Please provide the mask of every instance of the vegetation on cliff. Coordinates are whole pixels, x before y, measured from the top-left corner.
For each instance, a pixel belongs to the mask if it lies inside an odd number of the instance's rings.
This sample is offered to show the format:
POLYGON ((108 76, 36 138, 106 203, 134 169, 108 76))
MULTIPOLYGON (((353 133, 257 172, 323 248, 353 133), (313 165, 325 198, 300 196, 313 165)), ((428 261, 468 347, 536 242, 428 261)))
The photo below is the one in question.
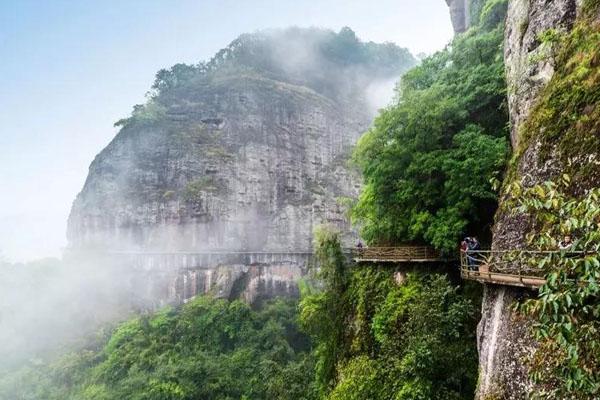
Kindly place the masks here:
POLYGON ((180 96, 182 90, 203 89, 227 76, 248 77, 284 82, 307 87, 322 95, 342 101, 356 95, 358 87, 362 89, 376 78, 395 79, 418 62, 408 50, 391 43, 362 42, 351 28, 345 27, 338 32, 315 28, 290 28, 283 30, 268 30, 240 36, 218 52, 207 62, 200 62, 194 65, 178 64, 158 72, 150 93, 150 99, 146 104, 135 106, 131 116, 116 122, 117 127, 163 119, 166 107, 180 96))
POLYGON ((542 33, 539 38, 551 51, 544 54, 553 57, 554 73, 528 117, 521 127, 519 145, 511 162, 510 172, 505 183, 507 200, 504 204, 506 213, 510 208, 529 219, 528 248, 552 251, 544 256, 523 254, 520 262, 536 266, 546 273, 547 283, 540 291, 539 296, 522 304, 521 310, 534 317, 533 330, 538 340, 538 346, 530 361, 530 375, 537 384, 536 396, 547 399, 563 398, 596 399, 600 391, 600 334, 599 278, 600 274, 600 208, 598 187, 600 183, 600 50, 600 26, 598 19, 600 4, 597 0, 588 0, 583 3, 580 14, 572 30, 564 32, 551 29, 542 33), (568 251, 555 252, 563 235, 571 235, 575 241, 568 251), (532 178, 530 169, 532 164, 539 166, 532 178), (534 186, 545 179, 552 180, 534 186))
POLYGON ((600 390, 600 188, 589 191, 583 198, 575 198, 566 193, 572 192, 570 180, 566 175, 560 185, 549 182, 529 188, 523 188, 518 182, 508 186, 511 206, 517 206, 514 211, 534 216, 533 228, 528 237, 528 246, 546 253, 522 253, 518 260, 525 265, 532 265, 545 272, 547 283, 540 290, 538 297, 527 300, 520 309, 535 317, 534 331, 539 344, 530 360, 531 376, 540 386, 536 389, 536 397, 546 399, 567 398, 596 399, 600 390), (568 248, 558 252, 560 239, 569 234, 574 240, 568 248))
POLYGON ((365 186, 357 205, 353 208, 353 219, 362 226, 362 236, 372 243, 395 243, 411 241, 426 242, 441 250, 453 251, 461 234, 478 232, 484 234, 489 230, 497 201, 490 180, 499 176, 504 167, 508 151, 507 134, 506 88, 502 49, 504 16, 507 2, 491 0, 483 4, 479 25, 457 38, 444 50, 424 60, 421 65, 405 74, 397 90, 397 102, 382 112, 376 120, 372 129, 360 139, 354 157, 365 177, 365 186))
POLYGON ((584 5, 583 16, 569 33, 562 33, 551 30, 542 35, 541 39, 551 43, 556 52, 555 73, 545 89, 539 101, 522 128, 520 145, 515 158, 519 160, 532 143, 539 143, 539 164, 550 162, 557 164, 550 173, 556 177, 563 173, 569 174, 574 182, 572 189, 581 194, 584 190, 600 186, 600 46, 600 23, 595 19, 600 6, 597 1, 587 1, 584 5))
POLYGON ((320 290, 306 288, 301 305, 301 323, 314 339, 315 347, 317 385, 323 398, 334 400, 391 399, 469 399, 473 396, 477 374, 477 354, 475 346, 475 327, 478 317, 473 298, 452 285, 444 274, 409 273, 401 285, 396 282, 393 270, 384 267, 350 268, 342 254, 339 240, 334 233, 323 231, 317 236, 317 255, 321 269, 318 275, 323 285, 320 290))

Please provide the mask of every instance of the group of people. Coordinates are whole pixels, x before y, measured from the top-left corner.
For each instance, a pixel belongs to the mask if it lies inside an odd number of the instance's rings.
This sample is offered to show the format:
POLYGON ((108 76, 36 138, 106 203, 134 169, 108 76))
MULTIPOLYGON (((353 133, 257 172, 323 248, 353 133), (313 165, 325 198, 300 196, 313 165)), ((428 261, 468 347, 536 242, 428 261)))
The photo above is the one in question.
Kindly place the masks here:
POLYGON ((466 258, 467 264, 470 270, 477 270, 477 266, 478 262, 474 255, 469 253, 470 252, 476 251, 481 249, 481 246, 476 236, 468 236, 463 239, 460 249, 466 258))

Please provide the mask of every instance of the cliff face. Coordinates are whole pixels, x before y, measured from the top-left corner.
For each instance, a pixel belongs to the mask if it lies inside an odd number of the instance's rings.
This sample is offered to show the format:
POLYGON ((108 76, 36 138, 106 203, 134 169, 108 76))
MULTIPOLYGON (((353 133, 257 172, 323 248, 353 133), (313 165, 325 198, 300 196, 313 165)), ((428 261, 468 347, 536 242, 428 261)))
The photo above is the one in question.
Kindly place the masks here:
POLYGON ((470 4, 471 0, 445 0, 450 10, 450 15, 454 30, 455 33, 463 33, 469 28, 470 24, 470 4))
MULTIPOLYGON (((551 122, 551 116, 572 113, 568 108, 552 110, 550 104, 561 104, 561 95, 557 88, 567 92, 577 90, 578 81, 589 79, 584 74, 574 78, 561 88, 571 68, 586 63, 581 52, 576 65, 569 62, 569 35, 582 11, 583 2, 574 0, 539 1, 535 0, 510 0, 506 27, 505 53, 511 126, 511 135, 515 156, 507 176, 508 183, 517 180, 529 186, 557 177, 566 172, 575 177, 577 191, 598 185, 600 166, 596 161, 597 145, 591 145, 598 134, 593 115, 594 103, 577 104, 571 119, 563 119, 564 124, 551 122), (570 135, 577 137, 576 141, 568 142, 570 135), (555 41, 552 37, 562 37, 567 39, 555 41)), ((486 285, 484 292, 483 313, 478 332, 480 359, 480 374, 477 399, 525 399, 533 387, 526 368, 526 359, 536 347, 535 341, 528 334, 531 322, 514 311, 514 303, 524 296, 536 295, 523 289, 486 285)), ((532 228, 526 216, 514 216, 501 202, 494 227, 493 249, 510 249, 526 247, 525 234, 532 228)))
POLYGON ((354 195, 359 183, 343 164, 349 148, 370 121, 367 113, 351 113, 341 105, 307 88, 256 76, 226 76, 197 90, 177 89, 166 106, 161 104, 155 120, 125 127, 107 148, 98 155, 90 167, 90 173, 83 190, 75 202, 69 222, 69 235, 72 246, 100 246, 114 251, 134 249, 161 251, 192 251, 216 249, 246 250, 295 249, 310 249, 312 228, 316 223, 331 222, 348 231, 341 206, 336 203, 336 197, 354 195))
MULTIPOLYGON (((178 65, 157 75, 154 97, 145 106, 136 106, 131 118, 119 122, 122 127, 117 136, 92 162, 85 186, 74 202, 68 224, 69 245, 75 250, 96 249, 107 251, 175 252, 246 251, 286 251, 310 249, 313 229, 318 224, 333 224, 343 231, 348 244, 354 240, 339 198, 356 196, 360 183, 358 176, 348 168, 346 162, 352 145, 370 123, 374 112, 369 95, 383 82, 390 82, 415 63, 409 52, 395 46, 361 42, 346 28, 337 34, 329 31, 293 29, 242 36, 220 52, 207 64, 192 66, 178 65)), ((288 271, 281 274, 296 280, 296 271, 288 271)))
POLYGON ((550 46, 541 42, 540 35, 549 30, 567 31, 572 29, 577 13, 577 4, 582 1, 570 0, 548 2, 540 1, 510 1, 507 19, 505 47, 505 61, 509 88, 508 95, 511 124, 511 140, 515 148, 518 143, 520 126, 527 117, 539 94, 553 75, 555 62, 550 46))

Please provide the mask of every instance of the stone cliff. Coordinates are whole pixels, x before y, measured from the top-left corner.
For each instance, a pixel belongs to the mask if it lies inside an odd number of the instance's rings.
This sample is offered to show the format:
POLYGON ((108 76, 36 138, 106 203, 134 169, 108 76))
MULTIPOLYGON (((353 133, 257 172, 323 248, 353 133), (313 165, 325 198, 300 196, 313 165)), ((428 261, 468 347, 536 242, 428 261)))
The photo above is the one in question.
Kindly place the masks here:
POLYGON ((445 0, 450 10, 450 15, 453 27, 455 33, 463 33, 469 28, 470 24, 470 4, 471 0, 445 0))
MULTIPOLYGON (((73 204, 68 226, 69 246, 75 251, 87 250, 154 252, 160 253, 214 251, 294 251, 311 249, 313 227, 325 223, 339 227, 348 243, 355 240, 340 199, 356 196, 360 183, 359 177, 348 168, 346 162, 353 144, 370 123, 374 113, 370 95, 380 84, 392 82, 416 62, 408 51, 389 44, 362 43, 348 27, 338 33, 313 29, 294 29, 243 35, 217 54, 210 62, 196 66, 178 65, 158 73, 153 95, 147 104, 135 107, 132 116, 119 122, 121 129, 115 138, 92 162, 85 185, 73 204)), ((282 273, 295 281, 297 272, 282 273)))
MULTIPOLYGON (((528 187, 567 173, 573 177, 576 195, 600 184, 598 113, 598 96, 582 95, 577 91, 597 93, 599 81, 598 70, 597 42, 588 45, 582 42, 586 36, 591 37, 584 27, 592 23, 580 20, 597 18, 597 5, 574 0, 539 1, 535 0, 510 0, 506 25, 505 54, 511 127, 511 138, 515 154, 506 178, 507 183, 518 180, 528 187), (577 28, 582 32, 573 34, 577 28), (581 66, 583 70, 573 72, 581 66)), ((480 359, 480 375, 477 399, 525 399, 534 388, 527 371, 526 360, 537 345, 528 332, 531 321, 513 311, 515 302, 534 293, 524 289, 485 285, 482 316, 478 331, 480 359)), ((511 249, 526 247, 525 236, 532 228, 527 217, 509 212, 501 201, 494 228, 493 249, 511 249)))

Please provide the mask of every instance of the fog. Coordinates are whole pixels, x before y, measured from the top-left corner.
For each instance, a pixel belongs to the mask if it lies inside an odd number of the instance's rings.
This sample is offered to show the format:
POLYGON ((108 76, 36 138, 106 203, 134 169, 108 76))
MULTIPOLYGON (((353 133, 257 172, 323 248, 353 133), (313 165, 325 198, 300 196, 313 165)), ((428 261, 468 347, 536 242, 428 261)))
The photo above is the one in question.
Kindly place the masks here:
MULTIPOLYGON (((153 309, 160 304, 160 299, 148 297, 147 282, 140 280, 135 269, 100 253, 75 251, 66 252, 62 258, 51 258, 25 263, 10 263, 5 260, 0 261, 0 372, 21 365, 36 365, 70 349, 75 349, 102 340, 102 328, 108 328, 131 314, 153 309)), ((243 237, 231 237, 226 228, 209 224, 201 230, 170 226, 155 227, 141 237, 153 237, 153 242, 144 242, 143 251, 163 251, 186 245, 198 251, 208 248, 261 249, 269 235, 262 214, 245 211, 235 218, 241 221, 250 221, 251 228, 243 237)), ((281 60, 277 66, 293 76, 317 75, 323 67, 323 61, 315 51, 318 41, 294 41, 289 46, 283 41, 271 41, 272 60, 281 60)), ((369 75, 360 67, 343 72, 335 82, 335 89, 341 93, 354 90, 358 87, 364 90, 372 113, 390 101, 397 78, 384 73, 380 79, 369 75)), ((129 250, 140 249, 139 236, 130 231, 118 232, 101 232, 95 245, 104 244, 110 250, 129 250)), ((41 229, 33 231, 31 238, 39 242, 28 247, 44 249, 46 239, 37 233, 44 231, 45 217, 33 215, 31 223, 41 229)), ((24 222, 27 218, 17 216, 15 221, 5 218, 5 228, 24 222)), ((310 238, 300 238, 305 241, 299 245, 289 245, 291 250, 299 250, 294 247, 308 248, 310 238)), ((127 201, 116 197, 113 201, 127 201)), ((59 223, 49 218, 50 223, 59 223)))
POLYGON ((0 2, 0 37, 7 39, 0 42, 0 79, 3 89, 0 93, 0 107, 3 111, 0 120, 0 253, 10 261, 26 261, 50 256, 59 257, 66 244, 66 220, 73 200, 85 181, 88 166, 95 156, 115 135, 114 122, 128 115, 133 104, 141 104, 157 70, 179 62, 194 63, 207 59, 241 33, 260 29, 293 26, 322 26, 338 30, 343 26, 351 26, 363 40, 390 41, 410 48, 414 54, 441 49, 452 35, 447 6, 443 0, 381 0, 374 6, 372 2, 325 0, 318 3, 308 0, 293 1, 265 0, 250 2, 211 0, 200 1, 184 0, 173 6, 170 2, 148 1, 141 8, 136 1, 73 2, 63 0, 48 2, 24 0, 0 2))
MULTIPOLYGON (((134 103, 142 103, 156 71, 180 61, 195 62, 207 58, 235 36, 229 35, 203 47, 189 47, 184 51, 167 53, 166 58, 155 54, 186 38, 173 38, 154 49, 149 44, 140 66, 126 50, 119 50, 115 61, 125 72, 108 68, 109 74, 105 78, 103 68, 89 66, 95 61, 86 60, 89 70, 60 74, 55 59, 51 64, 61 78, 51 80, 51 85, 22 78, 28 85, 11 87, 17 97, 6 110, 11 112, 0 142, 8 153, 0 159, 3 195, 0 201, 0 372, 24 364, 35 365, 65 351, 102 339, 102 328, 108 328, 130 315, 157 307, 157 299, 148 298, 138 286, 134 271, 111 259, 102 258, 98 253, 64 253, 67 244, 65 235, 67 218, 73 199, 83 185, 90 160, 112 139, 116 131, 111 124, 127 114, 134 103), (29 109, 29 116, 16 110, 29 109), (39 83, 40 89, 30 87, 39 83)), ((288 37, 282 41, 274 41, 271 54, 278 67, 299 79, 313 78, 334 86, 338 92, 347 95, 358 87, 364 91, 369 110, 373 115, 392 101, 399 74, 386 73, 373 77, 370 70, 361 67, 349 68, 343 75, 327 68, 316 51, 318 38, 293 40, 288 37)), ((152 232, 156 245, 145 246, 145 251, 162 250, 197 238, 178 236, 177 229, 152 232)), ((240 220, 253 220, 254 234, 229 246, 258 248, 266 234, 256 234, 256 228, 265 225, 258 214, 238 216, 240 220)), ((438 14, 442 10, 447 30, 435 44, 442 48, 450 33, 444 1, 436 0, 438 14)), ((135 249, 140 243, 121 240, 121 248, 135 249)), ((100 50, 105 59, 101 65, 106 67, 112 53, 100 50)), ((212 228, 217 248, 219 228, 212 228)), ((264 27, 264 20, 256 22, 251 28, 264 27)), ((388 21, 386 26, 397 29, 395 21, 388 21)), ((121 46, 120 40, 114 40, 110 46, 121 46)), ((434 45, 417 48, 431 51, 434 45)), ((128 49, 141 45, 126 43, 128 49)), ((77 63, 77 59, 69 58, 66 62, 77 63)), ((297 19, 286 16, 292 24, 297 19)), ((341 27, 337 20, 330 25, 341 27)), ((357 12, 355 20, 364 18, 357 12)), ((352 21, 344 21, 344 25, 352 25, 352 21)), ((430 31, 430 24, 423 30, 430 31)))
POLYGON ((64 260, 46 259, 24 264, 0 263, 0 373, 7 368, 17 367, 25 363, 35 365, 67 351, 91 344, 102 335, 101 328, 107 328, 134 312, 151 309, 151 302, 141 297, 134 284, 133 271, 125 269, 120 265, 103 260, 97 255, 80 255, 76 258, 68 257, 64 260))

